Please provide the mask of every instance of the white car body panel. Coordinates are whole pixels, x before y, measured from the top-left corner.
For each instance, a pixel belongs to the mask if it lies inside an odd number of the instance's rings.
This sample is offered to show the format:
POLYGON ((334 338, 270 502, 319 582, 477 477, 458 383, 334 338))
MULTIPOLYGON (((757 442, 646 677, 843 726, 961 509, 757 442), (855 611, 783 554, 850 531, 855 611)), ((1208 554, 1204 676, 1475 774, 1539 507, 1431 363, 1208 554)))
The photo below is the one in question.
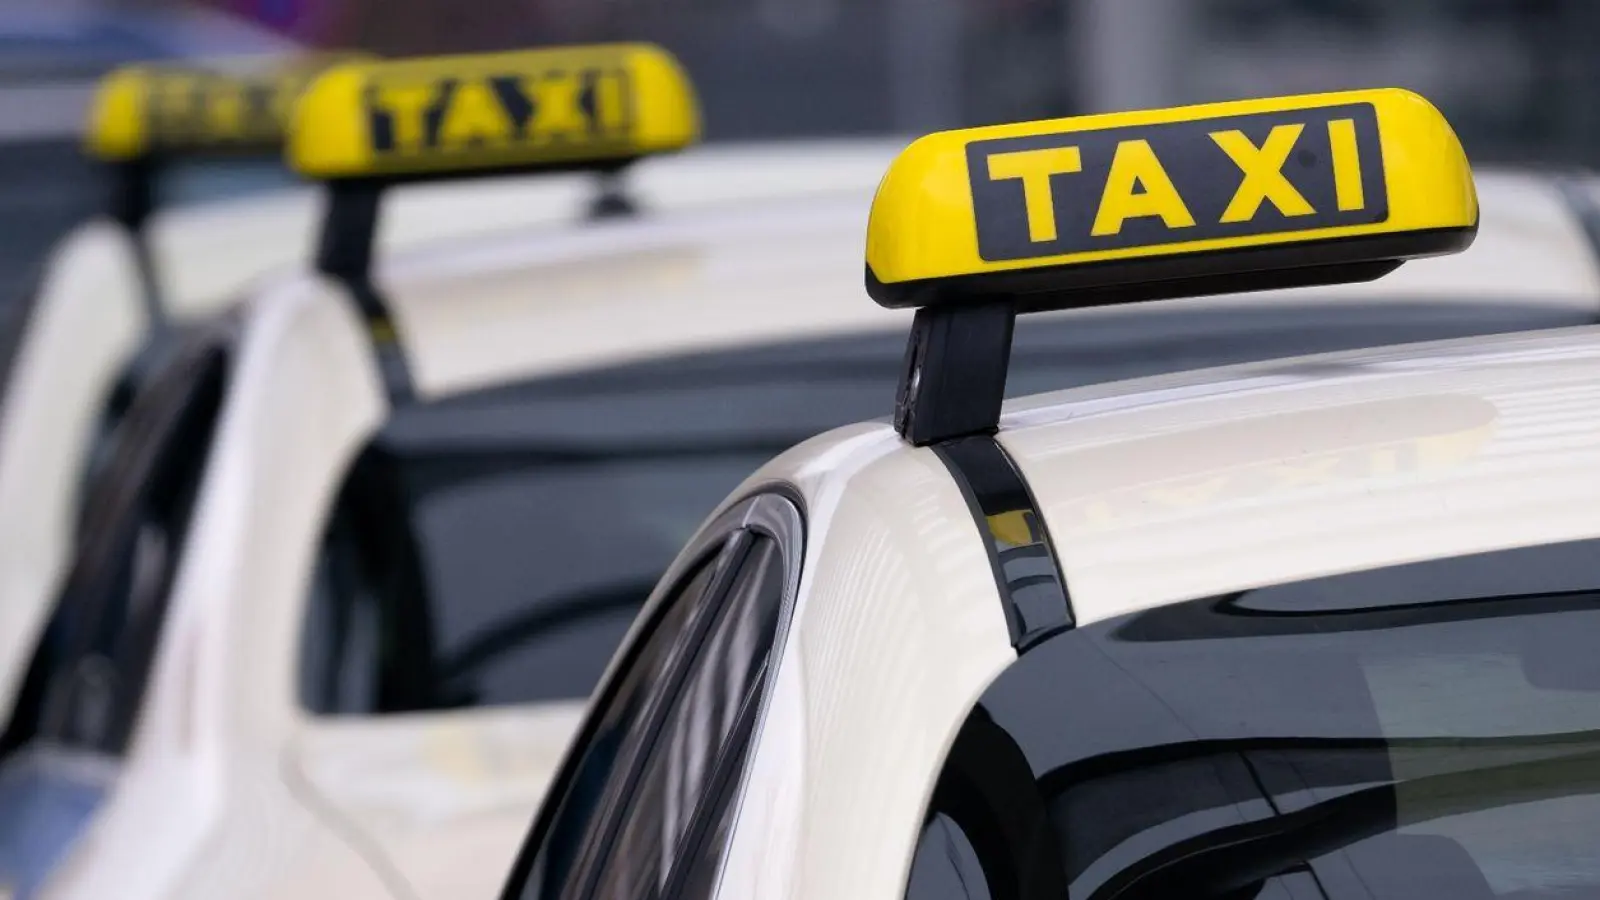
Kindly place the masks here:
MULTIPOLYGON (((1036 396, 1008 404, 998 436, 1043 511, 1080 626, 1134 611, 1261 585, 1478 552, 1600 536, 1600 328, 1578 328, 1337 354, 1137 380, 1036 396)), ((903 444, 883 424, 843 428, 803 445, 760 470, 729 501, 764 483, 789 483, 806 498, 808 544, 799 597, 755 742, 718 893, 723 898, 898 900, 902 897, 921 818, 948 749, 972 705, 1000 670, 1015 659, 979 529, 932 451, 903 444), (907 559, 938 576, 913 580, 901 565, 907 559)))
MULTIPOLYGON (((206 314, 237 297, 248 282, 282 268, 308 263, 315 247, 325 202, 322 188, 309 186, 262 196, 156 214, 150 228, 153 257, 167 288, 172 311, 179 316, 206 314)), ((714 146, 638 162, 627 177, 629 192, 645 210, 677 210, 837 191, 870 190, 903 142, 888 140, 714 146)), ((379 225, 379 254, 534 225, 559 225, 579 220, 595 192, 592 177, 577 174, 415 184, 389 192, 379 225)))
POLYGON ((14 687, 21 679, 71 545, 81 475, 99 408, 108 392, 109 371, 96 361, 121 359, 146 326, 135 287, 138 282, 127 232, 108 223, 93 223, 76 230, 58 248, 51 266, 61 273, 41 282, 41 297, 28 328, 28 340, 19 347, 5 401, 0 406, 0 715, 9 715, 14 687))
POLYGON ((1589 410, 1600 398, 1600 349, 1588 329, 1569 333, 1455 341, 1415 348, 1380 350, 1133 383, 1097 399, 1046 395, 1015 405, 1004 420, 1001 441, 1028 475, 1056 544, 1081 624, 1137 609, 1272 583, 1453 555, 1573 539, 1600 533, 1592 508, 1600 493, 1600 421, 1589 410))
MULTIPOLYGON (((516 708, 488 709, 461 713, 321 720, 302 729, 290 754, 309 793, 366 839, 400 871, 400 875, 420 897, 492 897, 503 883, 506 861, 514 856, 527 821, 581 716, 583 703, 546 706, 537 716, 516 708)), ((334 896, 325 886, 315 896, 334 896)))
POLYGON ((932 450, 909 450, 886 424, 852 426, 814 440, 773 461, 734 496, 774 479, 798 487, 806 505, 806 545, 800 590, 746 776, 746 791, 720 891, 721 897, 889 897, 901 874, 878 861, 909 859, 929 786, 923 772, 936 771, 954 735, 944 725, 953 709, 965 710, 1014 657, 987 554, 959 489, 932 450))
POLYGON ((466 248, 416 254, 380 268, 376 276, 410 349, 418 392, 429 398, 505 381, 593 366, 616 365, 668 354, 857 331, 906 327, 911 312, 885 310, 865 300, 857 259, 865 236, 860 207, 865 190, 836 198, 789 203, 770 210, 753 209, 734 218, 714 213, 686 214, 667 221, 630 223, 621 244, 612 226, 601 225, 532 242, 525 234, 501 235, 466 248))

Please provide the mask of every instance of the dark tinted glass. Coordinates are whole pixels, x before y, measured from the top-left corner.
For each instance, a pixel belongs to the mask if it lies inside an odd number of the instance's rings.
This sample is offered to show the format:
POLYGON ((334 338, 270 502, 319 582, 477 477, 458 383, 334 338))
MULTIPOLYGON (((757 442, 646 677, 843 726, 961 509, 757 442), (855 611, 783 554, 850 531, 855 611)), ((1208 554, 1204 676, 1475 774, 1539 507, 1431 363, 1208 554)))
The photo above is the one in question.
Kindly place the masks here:
POLYGON ((185 362, 197 344, 211 340, 213 324, 164 330, 149 335, 144 343, 127 362, 101 407, 87 451, 79 483, 82 487, 79 514, 80 521, 94 501, 92 489, 117 456, 116 449, 120 434, 119 426, 138 400, 158 383, 167 383, 169 392, 179 387, 173 375, 184 370, 185 362))
POLYGON ((187 336, 147 372, 106 440, 107 452, 89 480, 77 550, 21 692, 6 741, 17 744, 38 736, 58 743, 117 753, 123 750, 135 724, 166 615, 170 588, 177 570, 225 392, 230 349, 224 327, 187 336))
POLYGON ((925 826, 919 839, 908 883, 908 896, 926 900, 994 900, 971 840, 954 818, 944 813, 936 813, 925 826))
MULTIPOLYGON (((688 827, 720 768, 729 777, 743 764, 742 751, 725 760, 722 753, 741 718, 754 716, 759 684, 775 636, 784 583, 781 554, 772 539, 758 538, 704 643, 698 649, 688 674, 650 741, 643 769, 624 812, 594 893, 601 897, 651 897, 665 887, 675 859, 680 856, 688 827)), ((721 844, 709 839, 696 855, 715 860, 721 857, 721 844)), ((724 793, 722 810, 730 807, 732 796, 724 793)), ((708 807, 701 818, 714 814, 708 807)))
POLYGON ((47 259, 32 261, 24 274, 19 274, 15 283, 23 289, 9 302, 0 302, 0 409, 5 408, 13 375, 17 367, 17 358, 26 340, 42 290, 47 259))
MULTIPOLYGON (((996 897, 1147 898, 1159 897, 1556 898, 1600 897, 1600 652, 1600 541, 1584 541, 1381 569, 1173 605, 1104 621, 1052 638, 1019 659, 983 695, 951 753, 931 811, 948 815, 970 836, 996 897)), ((946 896, 914 877, 911 898, 946 896)), ((919 857, 914 872, 938 867, 919 857)))
POLYGON ((708 566, 645 633, 649 634, 609 695, 599 699, 595 732, 579 739, 583 748, 570 780, 564 771, 551 793, 560 803, 535 830, 544 840, 525 849, 506 895, 527 900, 616 896, 694 898, 710 896, 725 847, 777 629, 786 581, 782 551, 773 539, 748 531, 736 531, 726 541, 712 580, 707 581, 708 566))
MULTIPOLYGON (((323 550, 325 576, 316 583, 301 654, 305 704, 314 711, 368 713, 579 698, 588 695, 645 594, 706 514, 749 473, 776 453, 822 430, 889 414, 906 334, 894 331, 691 355, 491 389, 400 409, 345 479, 335 521, 347 521, 350 536, 342 550, 331 529, 323 550)), ((1129 307, 1021 320, 1007 392, 1012 395, 1205 366, 1324 350, 1564 323, 1569 312, 1525 305, 1307 304, 1218 311, 1129 307)))
POLYGON ((352 470, 323 546, 322 573, 314 585, 302 651, 306 704, 317 711, 366 713, 578 699, 588 695, 655 582, 714 507, 766 460, 838 418, 882 400, 877 381, 836 382, 677 386, 647 379, 597 386, 539 385, 412 410, 402 410, 352 470), (384 639, 363 637, 362 622, 384 639))
POLYGON ((597 708, 599 717, 577 760, 573 776, 556 808, 546 844, 539 851, 524 889, 526 897, 558 897, 563 887, 572 885, 579 866, 598 851, 584 839, 599 830, 605 811, 618 809, 626 802, 625 779, 642 750, 650 713, 662 702, 661 691, 670 671, 683 665, 683 654, 689 652, 702 599, 716 573, 730 564, 730 559, 704 561, 665 601, 661 611, 625 668, 610 696, 597 708))

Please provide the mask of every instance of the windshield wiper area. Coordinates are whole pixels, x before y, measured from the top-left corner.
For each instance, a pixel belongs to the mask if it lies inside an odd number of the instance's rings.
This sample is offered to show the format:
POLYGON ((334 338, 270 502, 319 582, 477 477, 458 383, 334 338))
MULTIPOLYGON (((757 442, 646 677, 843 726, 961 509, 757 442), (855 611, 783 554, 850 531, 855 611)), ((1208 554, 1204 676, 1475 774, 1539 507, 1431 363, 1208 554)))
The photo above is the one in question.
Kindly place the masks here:
POLYGON ((1403 827, 1448 816, 1562 797, 1600 793, 1600 749, 1508 764, 1474 768, 1366 788, 1292 812, 1214 830, 1169 846, 1119 871, 1090 895, 1090 900, 1155 900, 1168 897, 1223 898, 1252 897, 1266 880, 1365 839, 1403 827))

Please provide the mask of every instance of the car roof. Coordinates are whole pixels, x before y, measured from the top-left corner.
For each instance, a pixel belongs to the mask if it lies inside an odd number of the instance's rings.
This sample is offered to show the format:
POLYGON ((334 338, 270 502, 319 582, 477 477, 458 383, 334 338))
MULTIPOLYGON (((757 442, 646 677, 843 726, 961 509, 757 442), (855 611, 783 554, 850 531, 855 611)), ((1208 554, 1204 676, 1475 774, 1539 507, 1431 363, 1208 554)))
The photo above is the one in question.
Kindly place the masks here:
MULTIPOLYGON (((1600 327, 1412 345, 1193 372, 1033 396, 1008 403, 997 439, 1014 461, 1044 519, 1079 626, 1137 610, 1314 576, 1600 535, 1600 327)), ((805 896, 901 892, 930 791, 961 725, 985 689, 1008 667, 1029 665, 1013 648, 976 511, 934 449, 904 443, 885 422, 836 429, 792 449, 751 476, 724 506, 776 482, 800 496, 807 514, 805 570, 747 777, 770 788, 742 804, 722 883, 742 896, 807 873, 805 896)), ((1049 682, 1048 691, 1094 690, 1094 685, 1049 682)))
MULTIPOLYGON (((303 270, 310 262, 324 205, 322 187, 307 186, 157 211, 149 226, 151 248, 166 289, 164 300, 176 316, 206 315, 236 298, 241 283, 281 269, 303 270)), ((628 174, 627 187, 644 209, 662 213, 850 189, 869 192, 904 141, 892 139, 830 139, 781 143, 739 143, 692 149, 683 153, 639 161, 628 174)), ((578 223, 595 190, 592 175, 563 174, 422 183, 391 188, 379 229, 379 256, 457 241, 476 242, 490 235, 534 227, 546 229, 578 223)))
MULTIPOLYGON (((883 145, 840 151, 843 168, 819 177, 817 191, 753 202, 687 207, 678 201, 663 202, 660 211, 636 219, 559 228, 535 225, 389 254, 379 265, 375 279, 393 305, 421 395, 435 395, 590 366, 613 365, 690 351, 906 327, 910 312, 883 310, 866 297, 860 268, 867 210, 876 181, 865 176, 883 145)), ((1482 204, 1489 212, 1474 249, 1460 255, 1412 262, 1388 278, 1367 284, 1187 301, 1182 306, 1273 304, 1290 297, 1436 299, 1460 303, 1523 303, 1600 315, 1600 270, 1586 235, 1552 179, 1531 173, 1492 170, 1481 177, 1482 204)), ((659 185, 662 197, 692 195, 702 188, 663 175, 659 185)), ((775 153, 771 169, 747 169, 751 190, 790 163, 775 153)), ((715 165, 693 176, 716 183, 715 165)), ((573 204, 582 196, 582 182, 569 185, 573 204)), ((1134 316, 1161 312, 1152 308, 1110 314, 1134 316)))
POLYGON ((874 329, 906 328, 911 313, 880 309, 864 295, 860 263, 869 187, 821 199, 742 205, 736 210, 670 215, 570 229, 530 232, 407 255, 380 264, 374 279, 392 307, 420 395, 429 396, 593 366, 622 364, 672 354, 874 329))
POLYGON ((998 437, 1029 485, 1046 521, 1080 624, 1143 608, 1300 579, 1443 557, 1600 536, 1600 413, 1600 328, 1586 327, 1324 355, 1123 382, 1024 398, 1007 405, 998 437))

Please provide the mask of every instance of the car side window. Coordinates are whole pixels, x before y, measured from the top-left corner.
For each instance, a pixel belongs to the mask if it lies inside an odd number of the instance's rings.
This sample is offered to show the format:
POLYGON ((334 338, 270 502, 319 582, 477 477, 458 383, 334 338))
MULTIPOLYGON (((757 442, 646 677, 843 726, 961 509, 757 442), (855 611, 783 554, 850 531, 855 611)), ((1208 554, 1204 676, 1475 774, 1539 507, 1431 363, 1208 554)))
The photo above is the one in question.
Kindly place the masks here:
POLYGON ((608 801, 615 802, 614 782, 627 770, 625 745, 647 720, 658 687, 671 669, 674 658, 690 635, 692 621, 715 577, 728 568, 732 554, 743 551, 738 542, 730 538, 720 549, 695 564, 669 594, 615 683, 615 688, 599 698, 579 740, 583 747, 571 755, 549 796, 561 796, 543 843, 525 849, 536 851, 519 897, 553 899, 564 895, 564 886, 574 883, 586 847, 585 836, 597 829, 608 801))
POLYGON ((909 876, 906 897, 915 900, 995 900, 971 839, 961 825, 947 813, 939 812, 930 817, 920 835, 909 876))
MULTIPOLYGON (((741 777, 754 741, 756 723, 771 675, 776 666, 775 650, 787 587, 796 583, 785 569, 785 561, 775 555, 747 568, 747 579, 737 588, 731 607, 747 620, 759 619, 757 643, 750 648, 751 667, 747 674, 735 717, 726 726, 715 761, 704 773, 698 808, 691 823, 682 837, 663 896, 677 900, 704 900, 714 893, 738 805, 741 777)), ((707 704, 690 695, 683 717, 693 721, 702 713, 694 706, 707 704)), ((725 673, 726 665, 713 668, 709 677, 714 679, 725 673)))
POLYGON ((720 861, 721 848, 707 832, 731 805, 730 792, 716 790, 738 779, 748 745, 783 597, 782 561, 775 540, 756 536, 676 694, 668 698, 664 717, 649 739, 638 780, 624 810, 590 896, 648 897, 664 895, 677 860, 698 857, 720 861), (728 801, 714 810, 718 793, 728 801))
POLYGON ((737 804, 740 779, 749 751, 786 604, 798 580, 799 512, 784 499, 769 497, 752 500, 723 515, 736 526, 719 540, 701 538, 701 550, 715 557, 687 569, 669 602, 652 613, 656 616, 598 701, 578 745, 557 780, 513 872, 505 897, 526 900, 610 897, 706 897, 713 889, 737 804), (744 518, 751 510, 784 509, 791 527, 774 529, 744 518))
POLYGON ((176 575, 225 394, 230 351, 225 332, 203 336, 179 353, 131 406, 119 428, 116 452, 94 479, 76 553, 50 626, 41 642, 18 708, 10 738, 19 743, 35 736, 71 746, 117 755, 123 752, 134 729, 167 614, 171 585, 176 575))

